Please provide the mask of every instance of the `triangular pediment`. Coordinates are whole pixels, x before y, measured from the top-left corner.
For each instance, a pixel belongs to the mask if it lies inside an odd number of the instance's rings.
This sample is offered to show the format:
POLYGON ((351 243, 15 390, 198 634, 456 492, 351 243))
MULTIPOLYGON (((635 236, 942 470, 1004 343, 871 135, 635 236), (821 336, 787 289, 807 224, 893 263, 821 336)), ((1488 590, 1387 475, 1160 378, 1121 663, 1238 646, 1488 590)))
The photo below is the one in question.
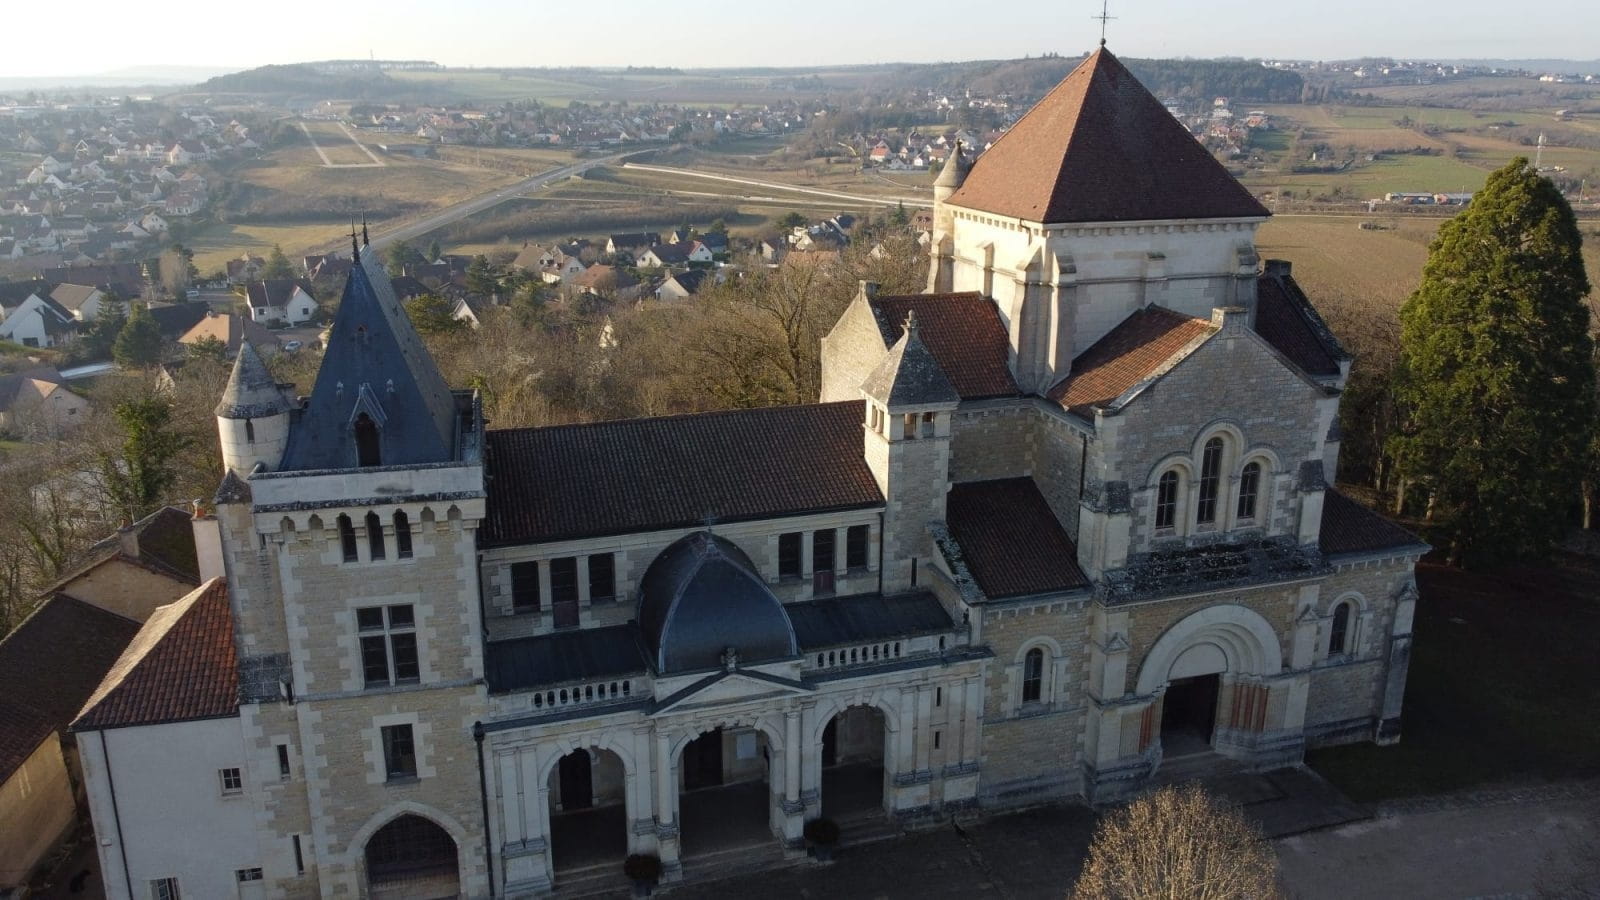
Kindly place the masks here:
POLYGON ((815 688, 800 681, 754 669, 742 669, 714 673, 691 683, 659 701, 651 714, 655 715, 692 709, 747 702, 752 700, 811 694, 815 688))

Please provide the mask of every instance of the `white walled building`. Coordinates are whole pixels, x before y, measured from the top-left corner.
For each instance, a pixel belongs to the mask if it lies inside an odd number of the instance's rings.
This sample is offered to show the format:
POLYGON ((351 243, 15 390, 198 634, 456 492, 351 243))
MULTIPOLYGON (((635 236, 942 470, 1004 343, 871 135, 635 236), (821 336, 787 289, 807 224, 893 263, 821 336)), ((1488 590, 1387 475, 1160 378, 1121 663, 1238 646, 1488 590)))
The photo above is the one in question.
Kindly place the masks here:
MULTIPOLYGON (((818 816, 888 828, 1048 798, 1108 801, 1135 791, 1172 763, 1268 768, 1298 763, 1309 745, 1398 739, 1415 592, 1411 571, 1426 545, 1335 491, 1338 400, 1351 364, 1281 261, 1257 266, 1252 234, 1266 214, 1104 49, 1088 59, 970 168, 951 164, 939 178, 929 293, 886 297, 867 284, 823 342, 823 396, 813 405, 486 432, 476 396, 446 386, 371 254, 353 266, 316 382, 305 402, 293 400, 245 350, 216 412, 227 473, 196 546, 226 567, 246 797, 266 896, 525 897, 565 886, 601 887, 627 853, 657 853, 669 878, 692 878, 730 845, 756 861, 801 857, 803 823, 818 816)), ((222 810, 167 831, 209 852, 168 877, 107 825, 103 801, 94 811, 103 856, 121 851, 143 878, 210 884, 242 866, 222 810)), ((200 777, 233 750, 218 730, 216 755, 151 780, 200 777)), ((143 750, 108 742, 106 779, 143 750)), ((174 687, 180 696, 214 686, 203 678, 174 687)))

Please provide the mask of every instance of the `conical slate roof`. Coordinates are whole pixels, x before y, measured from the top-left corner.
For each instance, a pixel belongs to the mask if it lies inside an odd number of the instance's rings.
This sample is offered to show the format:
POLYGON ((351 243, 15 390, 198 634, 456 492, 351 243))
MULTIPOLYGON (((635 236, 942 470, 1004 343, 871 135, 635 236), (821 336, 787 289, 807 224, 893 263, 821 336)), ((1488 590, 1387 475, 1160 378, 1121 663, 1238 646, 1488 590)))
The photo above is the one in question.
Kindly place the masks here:
POLYGON ((961 142, 957 141, 946 163, 940 172, 934 183, 936 187, 960 187, 970 167, 963 155, 961 142))
POLYGON ((914 310, 908 314, 903 334, 884 359, 862 384, 862 390, 871 398, 893 411, 898 408, 959 403, 960 396, 931 352, 920 338, 914 310))
POLYGON ((288 410, 288 404, 278 386, 254 347, 248 340, 243 340, 240 345, 230 377, 215 412, 218 417, 233 419, 253 419, 280 414, 288 410))
POLYGON ((370 253, 352 267, 329 337, 324 358, 306 406, 291 431, 282 469, 286 471, 357 467, 358 459, 353 424, 364 413, 377 425, 382 466, 446 462, 455 458, 456 413, 453 395, 401 306, 380 263, 370 253))
POLYGON ((1044 97, 976 162, 959 190, 948 201, 955 205, 1041 223, 1102 222, 1188 219, 1264 217, 1269 214, 1110 52, 1102 48, 1089 57, 1044 97))

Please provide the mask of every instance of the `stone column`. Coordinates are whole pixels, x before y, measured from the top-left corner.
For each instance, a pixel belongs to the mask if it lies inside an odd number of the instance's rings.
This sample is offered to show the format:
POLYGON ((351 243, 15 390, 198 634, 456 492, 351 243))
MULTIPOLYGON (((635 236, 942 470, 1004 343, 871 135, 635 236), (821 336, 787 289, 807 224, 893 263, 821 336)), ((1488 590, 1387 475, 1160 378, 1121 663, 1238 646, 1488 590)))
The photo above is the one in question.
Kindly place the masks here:
POLYGON ((658 844, 658 853, 663 865, 664 877, 669 880, 676 880, 681 877, 680 844, 679 824, 676 817, 677 807, 677 779, 671 756, 671 736, 664 731, 657 731, 655 743, 655 766, 657 793, 657 821, 656 832, 658 844))
POLYGON ((1397 596, 1393 627, 1390 639, 1376 740, 1381 745, 1398 743, 1401 732, 1401 713, 1412 643, 1412 625, 1416 600, 1418 595, 1415 581, 1408 580, 1397 596))
MULTIPOLYGON (((799 798, 804 808, 802 815, 809 819, 821 816, 820 795, 822 758, 819 745, 800 755, 800 771, 801 781, 799 798)), ((805 735, 820 734, 817 708, 813 702, 801 706, 801 733, 805 735)))
POLYGON ((633 732, 631 750, 632 766, 626 774, 625 781, 628 801, 627 814, 630 818, 629 825, 629 853, 657 853, 656 820, 654 814, 654 768, 651 764, 651 735, 647 729, 633 732))
POLYGON ((801 799, 801 783, 803 763, 807 754, 801 738, 801 713, 797 708, 785 712, 785 745, 783 750, 784 782, 781 806, 783 817, 783 836, 786 848, 793 850, 804 848, 803 829, 805 819, 806 805, 801 799))

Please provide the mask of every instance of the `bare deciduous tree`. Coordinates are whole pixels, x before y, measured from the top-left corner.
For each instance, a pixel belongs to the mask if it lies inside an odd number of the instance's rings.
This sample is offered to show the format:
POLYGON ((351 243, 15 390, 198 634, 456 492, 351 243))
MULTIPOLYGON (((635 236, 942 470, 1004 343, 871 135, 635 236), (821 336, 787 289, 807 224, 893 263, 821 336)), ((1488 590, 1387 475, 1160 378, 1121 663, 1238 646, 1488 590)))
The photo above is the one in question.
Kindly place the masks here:
POLYGON ((1237 807, 1214 799, 1196 784, 1160 788, 1103 817, 1093 840, 1084 870, 1071 896, 1076 900, 1249 900, 1279 897, 1275 854, 1237 807))

